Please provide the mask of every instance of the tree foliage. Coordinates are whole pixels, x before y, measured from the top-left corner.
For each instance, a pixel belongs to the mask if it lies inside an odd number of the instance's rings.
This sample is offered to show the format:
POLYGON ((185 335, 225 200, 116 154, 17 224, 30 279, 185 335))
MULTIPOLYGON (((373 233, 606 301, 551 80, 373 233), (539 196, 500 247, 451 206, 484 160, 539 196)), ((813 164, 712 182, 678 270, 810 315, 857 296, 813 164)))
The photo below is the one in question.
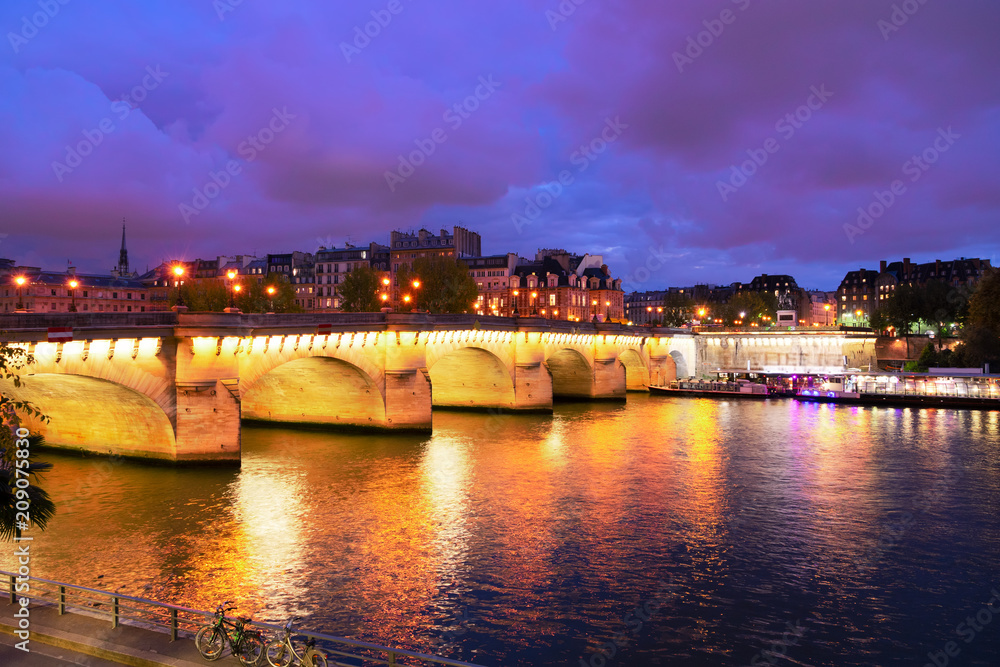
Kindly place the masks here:
POLYGON ((246 278, 240 281, 241 288, 236 298, 236 305, 243 313, 265 313, 269 312, 280 313, 301 312, 302 308, 295 303, 296 294, 295 288, 284 274, 271 272, 267 275, 263 282, 258 282, 253 278, 246 278), (273 295, 268 294, 267 287, 274 287, 275 291, 273 295))
POLYGON ((770 322, 776 321, 778 304, 777 298, 769 292, 741 291, 732 296, 728 302, 715 307, 711 313, 711 318, 723 319, 723 324, 730 325, 738 321, 742 321, 746 327, 752 323, 764 324, 769 321, 764 318, 770 318, 770 322))
MULTIPOLYGON (((43 443, 39 435, 19 439, 16 434, 20 424, 20 415, 30 415, 48 422, 47 417, 29 402, 17 400, 4 393, 0 393, 0 476, 0 539, 7 540, 20 536, 24 528, 33 527, 43 530, 55 512, 55 506, 45 490, 38 485, 42 474, 52 468, 51 464, 39 462, 34 458, 38 447, 43 443), (27 503, 29 521, 25 523, 18 513, 25 511, 18 508, 18 503, 27 503), (17 455, 20 450, 25 455, 17 455)), ((23 349, 0 342, 0 374, 16 387, 20 386, 18 370, 33 362, 33 357, 23 349)))
POLYGON ((467 265, 450 257, 439 255, 427 257, 421 257, 414 260, 412 268, 402 267, 397 274, 401 302, 404 295, 410 295, 415 307, 433 313, 463 313, 471 311, 478 297, 478 288, 474 279, 469 275, 467 265), (413 280, 419 281, 419 287, 413 288, 413 280))
POLYGON ((213 280, 200 280, 198 281, 189 281, 180 287, 180 290, 184 305, 192 312, 220 312, 229 305, 230 295, 226 285, 221 282, 213 280))
MULTIPOLYGON (((255 277, 242 277, 235 282, 241 287, 235 294, 235 304, 243 313, 260 313, 273 312, 278 313, 301 312, 302 308, 295 303, 295 288, 284 274, 271 272, 261 283, 255 277), (268 285, 276 288, 273 297, 267 293, 268 285)), ((221 312, 230 305, 232 287, 221 281, 208 279, 187 282, 179 288, 185 306, 192 312, 221 312)))
POLYGON ((347 274, 339 289, 342 310, 346 312, 379 312, 382 307, 380 296, 383 290, 382 275, 368 266, 362 266, 347 274))
POLYGON ((956 364, 968 367, 982 367, 988 362, 994 369, 1000 367, 1000 269, 991 269, 984 274, 969 300, 966 321, 961 334, 962 341, 955 351, 956 364))
POLYGON ((982 328, 992 332, 996 335, 1000 335, 1000 269, 991 269, 986 272, 977 286, 969 301, 967 322, 969 326, 982 328))

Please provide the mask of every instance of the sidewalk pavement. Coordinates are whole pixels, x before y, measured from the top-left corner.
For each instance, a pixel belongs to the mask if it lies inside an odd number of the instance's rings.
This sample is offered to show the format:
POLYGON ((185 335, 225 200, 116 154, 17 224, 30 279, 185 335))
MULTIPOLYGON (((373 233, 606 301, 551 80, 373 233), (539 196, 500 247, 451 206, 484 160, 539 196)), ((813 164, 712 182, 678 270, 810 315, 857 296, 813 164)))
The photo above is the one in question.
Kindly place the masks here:
MULTIPOLYGON (((168 633, 155 631, 128 625, 111 628, 111 620, 72 613, 60 615, 55 607, 31 605, 29 654, 13 648, 14 662, 7 661, 8 649, 21 640, 13 634, 16 628, 13 612, 17 607, 0 604, 0 663, 7 665, 75 664, 97 667, 112 663, 130 665, 134 667, 204 667, 209 664, 201 656, 195 647, 193 639, 182 637, 172 643, 168 633), (17 653, 26 658, 23 662, 16 662, 17 653), (38 661, 37 654, 49 656, 38 661)), ((226 657, 211 664, 222 666, 239 666, 238 659, 228 654, 228 647, 226 657)))

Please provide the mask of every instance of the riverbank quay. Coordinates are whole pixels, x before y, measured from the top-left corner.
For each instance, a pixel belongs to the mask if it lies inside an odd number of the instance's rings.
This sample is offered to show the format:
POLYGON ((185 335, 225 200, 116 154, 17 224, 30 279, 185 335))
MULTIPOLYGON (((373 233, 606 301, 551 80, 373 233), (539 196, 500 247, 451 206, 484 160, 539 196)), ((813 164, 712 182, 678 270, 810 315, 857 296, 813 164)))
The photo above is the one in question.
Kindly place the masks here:
MULTIPOLYGON (((30 608, 30 632, 27 652, 15 648, 13 655, 23 657, 26 665, 31 658, 50 653, 47 648, 52 646, 78 655, 136 667, 192 667, 205 665, 191 638, 172 641, 169 634, 131 625, 111 626, 106 619, 75 613, 59 614, 58 607, 33 604, 30 608)), ((19 629, 12 613, 5 612, 0 619, 0 642, 8 647, 24 641, 14 633, 19 629)), ((224 665, 239 665, 238 661, 230 655, 215 664, 224 665)), ((20 665, 16 656, 13 661, 3 664, 20 665)), ((16 606, 6 606, 9 611, 16 606)))
MULTIPOLYGON (((0 576, 8 580, 10 616, 4 615, 0 621, 0 632, 14 635, 29 647, 32 639, 123 664, 139 666, 169 665, 179 667, 203 663, 192 639, 199 628, 214 620, 215 615, 211 612, 35 577, 22 577, 12 572, 0 570, 0 576), (59 627, 65 623, 75 624, 87 630, 81 634, 78 629, 59 627), (96 642, 80 641, 81 637, 96 638, 96 642)), ((482 667, 475 664, 362 641, 319 633, 296 631, 295 636, 318 641, 316 646, 335 659, 348 658, 360 664, 441 665, 448 667, 482 667)), ((251 624, 263 631, 268 641, 284 627, 257 621, 251 624)), ((231 664, 239 664, 233 657, 231 664)))

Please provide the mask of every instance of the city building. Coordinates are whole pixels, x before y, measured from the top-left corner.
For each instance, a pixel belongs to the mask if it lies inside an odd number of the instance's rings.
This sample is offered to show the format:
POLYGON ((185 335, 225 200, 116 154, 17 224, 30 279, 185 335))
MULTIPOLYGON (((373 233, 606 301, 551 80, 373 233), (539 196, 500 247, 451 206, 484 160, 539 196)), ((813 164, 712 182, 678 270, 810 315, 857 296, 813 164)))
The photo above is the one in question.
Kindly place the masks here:
POLYGON ((412 267, 413 261, 419 257, 442 256, 464 259, 481 256, 481 238, 479 234, 460 226, 454 226, 451 234, 445 229, 440 229, 440 234, 436 235, 423 228, 416 233, 408 233, 393 231, 390 236, 390 275, 392 290, 389 296, 390 305, 398 303, 401 297, 398 275, 400 269, 412 267))
POLYGON ((11 260, 0 260, 0 281, 3 285, 0 301, 0 312, 11 313, 21 310, 38 313, 97 312, 145 312, 152 309, 145 286, 136 278, 80 274, 72 266, 65 272, 44 271, 37 267, 14 266, 11 260))
POLYGON ((954 287, 974 288, 986 270, 992 267, 989 259, 963 258, 950 261, 934 260, 934 262, 915 264, 908 258, 896 262, 888 263, 883 259, 880 263, 880 272, 876 285, 879 302, 889 298, 899 285, 924 286, 933 281, 939 281, 954 287))
POLYGON ((322 248, 315 254, 315 268, 314 272, 316 301, 310 309, 321 311, 335 311, 341 308, 339 286, 351 272, 362 266, 366 266, 379 271, 386 271, 389 259, 388 247, 372 242, 366 247, 356 247, 347 242, 343 248, 322 248))
POLYGON ((620 279, 614 279, 599 255, 572 255, 563 249, 542 249, 537 252, 534 261, 521 260, 514 269, 510 281, 511 295, 519 315, 576 321, 606 320, 625 321, 624 298, 620 279))
POLYGON ((295 251, 290 253, 272 254, 267 254, 267 275, 274 274, 284 276, 293 287, 295 294, 295 304, 305 310, 313 310, 316 298, 315 289, 315 256, 311 253, 295 251))
POLYGON ((463 262, 468 265, 468 274, 475 280, 479 293, 476 310, 480 313, 509 316, 513 314, 513 288, 510 280, 514 273, 520 259, 514 252, 508 254, 463 258, 463 262))
POLYGON ((860 326, 865 326, 876 308, 876 285, 879 275, 878 271, 871 269, 862 269, 848 272, 837 290, 838 318, 838 323, 843 325, 860 326))

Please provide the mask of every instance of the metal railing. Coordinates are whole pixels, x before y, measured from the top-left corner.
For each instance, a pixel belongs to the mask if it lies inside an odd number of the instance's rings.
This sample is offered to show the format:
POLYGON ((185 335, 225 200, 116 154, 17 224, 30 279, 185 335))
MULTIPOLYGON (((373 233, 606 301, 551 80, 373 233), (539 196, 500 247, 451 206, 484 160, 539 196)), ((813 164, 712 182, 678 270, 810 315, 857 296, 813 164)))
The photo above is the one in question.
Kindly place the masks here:
MULTIPOLYGON (((31 591, 16 592, 18 574, 0 570, 0 575, 9 578, 9 602, 14 605, 18 598, 28 598, 34 603, 57 608, 59 615, 75 610, 93 616, 109 618, 113 629, 124 623, 157 631, 167 630, 173 642, 181 637, 192 638, 200 627, 211 621, 215 613, 117 593, 34 577, 30 577, 31 591)), ((319 633, 295 631, 294 635, 317 639, 317 645, 330 656, 330 664, 357 667, 365 665, 418 665, 422 664, 445 665, 452 667, 482 667, 475 664, 372 643, 319 633), (336 658, 345 658, 361 662, 343 663, 336 658)), ((252 625, 263 630, 283 633, 283 626, 253 621, 252 625)))
POLYGON ((869 382, 858 385, 858 393, 894 396, 912 396, 978 398, 1000 400, 1000 390, 996 385, 981 383, 967 383, 963 382, 951 383, 951 386, 928 385, 918 386, 902 385, 898 383, 892 384, 869 382))

